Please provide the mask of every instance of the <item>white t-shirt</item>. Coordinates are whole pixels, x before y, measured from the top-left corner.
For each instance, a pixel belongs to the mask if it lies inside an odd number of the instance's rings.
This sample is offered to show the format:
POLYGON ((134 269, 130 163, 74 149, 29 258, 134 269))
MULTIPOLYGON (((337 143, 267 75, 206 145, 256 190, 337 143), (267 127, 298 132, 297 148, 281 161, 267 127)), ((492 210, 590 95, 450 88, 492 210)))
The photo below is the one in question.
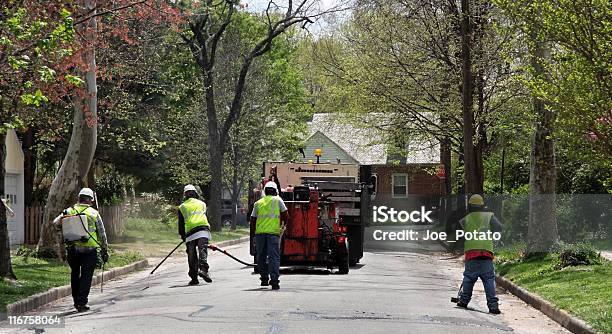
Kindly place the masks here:
POLYGON ((202 230, 193 234, 186 238, 185 242, 187 242, 201 238, 208 238, 209 242, 211 239, 211 235, 210 231, 206 230, 202 230))

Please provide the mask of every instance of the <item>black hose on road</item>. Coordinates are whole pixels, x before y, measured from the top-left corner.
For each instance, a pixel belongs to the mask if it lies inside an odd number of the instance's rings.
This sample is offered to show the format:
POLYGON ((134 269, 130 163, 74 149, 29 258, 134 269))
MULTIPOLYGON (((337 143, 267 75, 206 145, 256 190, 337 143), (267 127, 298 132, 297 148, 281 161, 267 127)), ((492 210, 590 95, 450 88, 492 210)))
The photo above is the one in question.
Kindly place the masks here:
POLYGON ((182 241, 164 258, 150 273, 151 276, 161 265, 162 264, 184 243, 184 241, 182 241))
POLYGON ((217 247, 218 246, 212 245, 208 245, 207 247, 212 250, 214 251, 218 251, 226 255, 236 261, 244 265, 252 267, 256 267, 258 265, 245 262, 235 257, 226 251, 217 247))

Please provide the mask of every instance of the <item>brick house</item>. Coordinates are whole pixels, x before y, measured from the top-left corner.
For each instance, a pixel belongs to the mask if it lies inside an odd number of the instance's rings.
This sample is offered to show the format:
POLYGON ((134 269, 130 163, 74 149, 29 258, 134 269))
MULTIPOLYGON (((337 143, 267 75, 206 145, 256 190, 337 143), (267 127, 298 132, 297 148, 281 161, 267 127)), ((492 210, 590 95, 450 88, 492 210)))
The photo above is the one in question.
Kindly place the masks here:
POLYGON ((365 129, 360 129, 350 124, 341 123, 329 114, 315 114, 312 121, 308 123, 309 135, 305 142, 305 155, 303 162, 316 161, 313 149, 320 148, 322 152, 320 162, 357 163, 364 166, 370 166, 375 188, 375 196, 371 205, 385 205, 404 210, 422 206, 437 206, 441 195, 445 195, 444 179, 437 175, 440 164, 440 155, 439 142, 415 141, 407 146, 407 156, 388 156, 386 146, 380 143, 380 138, 365 129))

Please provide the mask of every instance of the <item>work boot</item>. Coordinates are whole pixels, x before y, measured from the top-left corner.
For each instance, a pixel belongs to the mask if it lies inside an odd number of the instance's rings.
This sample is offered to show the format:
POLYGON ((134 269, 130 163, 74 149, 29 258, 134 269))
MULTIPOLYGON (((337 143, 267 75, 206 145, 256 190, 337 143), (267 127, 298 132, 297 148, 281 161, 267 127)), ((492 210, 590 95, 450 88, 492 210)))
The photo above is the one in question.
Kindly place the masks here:
POLYGON ((261 280, 261 282, 260 286, 265 286, 263 287, 270 285, 268 280, 261 280))
POLYGON ((196 279, 193 279, 187 284, 191 286, 199 285, 199 281, 196 279))
POLYGON ((75 307, 77 311, 78 312, 80 313, 85 312, 90 310, 90 307, 86 305, 76 305, 75 307))
POLYGON ((210 277, 208 272, 199 271, 198 274, 204 281, 208 283, 212 283, 212 279, 210 277))
POLYGON ((273 290, 279 290, 280 288, 279 283, 271 283, 272 289, 273 290))
POLYGON ((494 314, 496 315, 501 313, 502 312, 498 309, 500 308, 490 308, 489 311, 490 314, 494 314))
POLYGON ((461 302, 459 302, 456 304, 458 307, 467 309, 467 307, 468 305, 460 301, 461 302))

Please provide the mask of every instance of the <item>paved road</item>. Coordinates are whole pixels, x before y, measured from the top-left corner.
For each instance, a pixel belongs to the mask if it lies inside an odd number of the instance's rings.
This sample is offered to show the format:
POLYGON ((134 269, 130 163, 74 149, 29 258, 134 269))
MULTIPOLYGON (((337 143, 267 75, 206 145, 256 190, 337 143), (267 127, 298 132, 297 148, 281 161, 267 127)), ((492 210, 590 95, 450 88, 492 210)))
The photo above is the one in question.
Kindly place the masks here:
MULTIPOLYGON (((187 286, 186 261, 183 257, 174 257, 147 282, 148 272, 142 272, 108 283, 102 295, 97 288, 93 290, 90 301, 92 311, 84 314, 73 314, 70 300, 66 298, 34 312, 52 312, 66 315, 66 329, 45 329, 46 333, 246 333, 526 333, 566 333, 562 328, 544 316, 507 294, 501 294, 503 316, 494 316, 486 313, 486 304, 481 287, 471 305, 475 310, 467 311, 454 307, 448 299, 455 294, 461 275, 461 265, 457 259, 443 253, 434 245, 427 245, 428 251, 414 245, 398 244, 395 248, 369 243, 369 249, 358 268, 352 269, 348 275, 336 275, 323 270, 285 272, 281 279, 281 291, 260 288, 258 277, 251 274, 251 270, 218 253, 213 253, 210 258, 214 282, 194 287, 187 286)), ((227 248, 239 258, 249 259, 247 244, 227 248)), ((14 332, 32 332, 32 330, 14 330, 14 332)))

